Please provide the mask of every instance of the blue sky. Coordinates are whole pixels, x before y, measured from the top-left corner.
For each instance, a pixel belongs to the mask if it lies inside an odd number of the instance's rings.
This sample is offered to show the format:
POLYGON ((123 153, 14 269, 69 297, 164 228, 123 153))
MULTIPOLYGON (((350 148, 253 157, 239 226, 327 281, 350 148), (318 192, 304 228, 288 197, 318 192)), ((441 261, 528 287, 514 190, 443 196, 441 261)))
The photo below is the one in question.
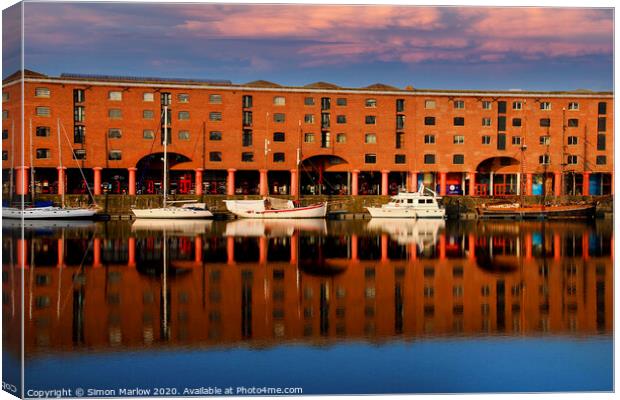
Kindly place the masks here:
MULTIPOLYGON (((25 3, 25 67, 51 76, 66 72, 101 74, 226 79, 240 84, 261 78, 285 85, 302 85, 317 81, 326 81, 348 87, 360 87, 379 82, 402 88, 409 85, 419 88, 454 89, 517 89, 532 90, 613 89, 613 10, 609 8, 535 8, 374 6, 282 5, 123 3, 25 3)), ((3 78, 20 67, 15 46, 19 44, 19 26, 8 10, 3 13, 3 78)))

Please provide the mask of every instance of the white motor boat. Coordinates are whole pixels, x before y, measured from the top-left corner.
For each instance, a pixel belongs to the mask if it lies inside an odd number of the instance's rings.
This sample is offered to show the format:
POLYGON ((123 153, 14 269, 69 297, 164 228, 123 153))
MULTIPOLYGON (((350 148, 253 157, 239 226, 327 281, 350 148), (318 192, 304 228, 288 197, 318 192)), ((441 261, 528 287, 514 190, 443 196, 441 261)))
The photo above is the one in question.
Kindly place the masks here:
MULTIPOLYGON (((132 213, 138 218, 163 219, 181 219, 212 218, 213 214, 208 210, 205 203, 190 202, 184 204, 181 206, 168 206, 159 208, 137 209, 131 209, 132 213)), ((171 204, 175 202, 167 202, 171 204)))
POLYGON ((422 185, 419 191, 412 193, 403 192, 391 197, 390 202, 379 207, 366 207, 373 218, 445 218, 445 209, 441 203, 441 198, 433 191, 427 188, 422 185))
POLYGON ((21 209, 14 207, 6 207, 2 209, 2 217, 9 219, 26 219, 30 220, 41 219, 69 219, 92 218, 97 213, 98 209, 96 208, 67 208, 50 206, 48 207, 33 207, 21 209))
POLYGON ((224 200, 228 211, 241 218, 268 219, 286 219, 309 218, 325 218, 327 211, 327 202, 314 204, 308 206, 296 207, 292 201, 268 197, 262 200, 224 200))

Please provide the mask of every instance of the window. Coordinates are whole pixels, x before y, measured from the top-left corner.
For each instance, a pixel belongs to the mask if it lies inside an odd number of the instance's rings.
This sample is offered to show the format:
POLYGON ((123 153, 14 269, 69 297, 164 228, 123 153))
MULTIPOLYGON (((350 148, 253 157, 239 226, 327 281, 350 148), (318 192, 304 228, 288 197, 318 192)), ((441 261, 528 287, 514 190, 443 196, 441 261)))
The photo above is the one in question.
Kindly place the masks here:
POLYGON ((73 95, 74 103, 83 103, 85 100, 85 90, 83 89, 74 89, 73 91, 73 95))
POLYGON ((599 116, 597 125, 598 131, 599 132, 605 132, 606 130, 606 117, 600 117, 599 116))
POLYGON ((283 123, 285 120, 285 114, 283 113, 275 113, 273 116, 273 118, 274 122, 279 123, 283 123))
POLYGON ((396 102, 396 111, 399 112, 404 112, 405 100, 403 99, 397 99, 396 102))
POLYGON ((576 155, 567 155, 567 164, 572 165, 574 165, 578 163, 576 155))
POLYGON ((463 109, 465 108, 464 101, 462 100, 456 100, 452 103, 454 104, 454 109, 463 109))
POLYGON ((86 160, 86 150, 82 149, 76 149, 74 150, 73 151, 72 158, 75 160, 86 160))
POLYGON ((607 106, 606 108, 607 103, 605 102, 599 102, 598 105, 598 113, 599 115, 603 115, 607 113, 606 112, 607 106))
POLYGON ((513 118, 512 121, 512 126, 515 127, 520 127, 522 126, 522 122, 521 118, 513 118))
POLYGON ((222 132, 218 131, 210 131, 209 136, 209 140, 214 141, 218 141, 222 140, 222 132))
POLYGON ((108 160, 113 161, 122 159, 122 151, 118 150, 110 150, 108 156, 108 160))
POLYGON ((2 117, 3 119, 7 119, 9 118, 9 114, 8 110, 2 110, 2 117))
POLYGON ((521 136, 513 136, 512 139, 512 144, 515 145, 521 145, 521 136))
POLYGON ((376 154, 365 154, 365 163, 368 164, 375 164, 376 162, 376 154))
POLYGON ((180 93, 177 95, 177 99, 179 103, 188 103, 190 98, 189 94, 184 93, 180 93))
POLYGON ((86 127, 82 125, 75 125, 74 128, 74 143, 84 143, 85 135, 85 129, 86 127))
POLYGON ((579 103, 577 102, 569 102, 568 105, 568 110, 579 110, 579 103))
POLYGON ((252 112, 250 111, 243 111, 243 125, 246 126, 251 126, 252 124, 252 112))
POLYGON ((344 115, 337 115, 336 120, 336 121, 338 124, 342 124, 346 123, 346 116, 344 115))
POLYGON ((405 164, 406 162, 406 155, 402 154, 396 154, 394 163, 397 164, 405 164))
POLYGON ((250 152, 243 152, 242 155, 242 162, 253 162, 254 160, 254 153, 250 152))
POLYGON ((547 165, 550 164, 550 155, 546 154, 544 155, 540 155, 539 158, 539 164, 543 165, 547 165))
POLYGON ((147 92, 143 93, 143 101, 146 102, 153 102, 154 100, 154 93, 150 92, 147 92))
POLYGON ((365 107, 371 108, 375 108, 377 106, 377 102, 376 99, 370 98, 369 98, 365 100, 365 107))
POLYGON ((122 137, 122 133, 121 129, 115 128, 110 128, 108 131, 108 138, 113 139, 119 139, 122 137))
POLYGON ((336 143, 346 143, 346 134, 342 133, 338 133, 336 136, 336 143))
POLYGON ((147 129, 143 130, 143 139, 154 139, 155 135, 154 136, 154 131, 150 129, 147 129))
POLYGON ((222 153, 217 151, 214 151, 209 153, 209 161, 214 162, 221 162, 222 160, 222 153))
POLYGON ((491 126, 492 122, 491 118, 484 117, 486 118, 482 118, 482 126, 491 126))
POLYGON ((578 143, 578 137, 576 136, 569 136, 568 139, 568 145, 577 145, 578 143))
POLYGON ((345 98, 337 98, 336 101, 337 106, 346 106, 347 104, 347 99, 345 98))
POLYGON ((428 134, 424 136, 424 143, 427 144, 435 144, 435 135, 429 134, 428 134))
POLYGON ((2 140, 8 139, 8 129, 3 129, 2 132, 2 140))
POLYGON ((491 136, 487 135, 483 135, 485 136, 482 136, 482 143, 483 145, 487 145, 491 144, 491 136))
POLYGON ((315 141, 315 134, 313 133, 305 133, 304 136, 304 142, 307 143, 314 143, 315 141))
POLYGON ((8 160, 8 151, 2 151, 2 160, 4 161, 8 160))
POLYGON ((284 142, 285 140, 285 133, 283 132, 275 132, 273 135, 273 141, 276 142, 284 142))
POLYGON ((454 135, 453 138, 453 144, 463 144, 464 142, 464 136, 462 135, 454 135))
POLYGON ((9 92, 3 92, 2 95, 2 100, 3 102, 7 102, 9 99, 9 92))
MULTIPOLYGON (((209 120, 212 121, 221 121, 222 119, 222 113, 220 112, 210 112, 209 116, 209 120)), ((189 119, 189 114, 188 112, 187 119, 189 119)))
POLYGON ((396 118, 396 129, 400 130, 403 129, 404 129, 405 120, 405 116, 403 115, 397 115, 396 118))
POLYGON ((285 160, 285 153, 281 152, 276 152, 274 153, 273 154, 273 162, 284 162, 285 160))
POLYGON ((424 164, 435 164, 435 155, 433 154, 425 154, 424 157, 424 164))
MULTIPOLYGON (((38 116, 45 117, 49 117, 51 113, 50 108, 48 107, 39 106, 41 107, 36 107, 35 112, 37 117, 38 116)), ((7 115, 8 117, 8 113, 7 111, 7 115)))
POLYGON ((605 134, 598 134, 597 137, 597 150, 605 150, 606 148, 606 138, 605 134))
POLYGON ((541 119, 540 120, 540 126, 543 127, 550 127, 550 119, 548 118, 543 118, 541 119))
POLYGON ((312 106, 315 105, 315 101, 313 97, 305 97, 304 100, 304 105, 308 106, 312 106))
POLYGON ((490 101, 482 101, 482 109, 487 110, 491 110, 492 108, 492 102, 490 101))
POLYGON ((243 130, 242 135, 242 146, 245 147, 252 146, 253 140, 253 134, 251 130, 243 130))
POLYGON ((109 118, 112 119, 121 119, 122 117, 122 110, 120 109, 109 109, 108 114, 109 118))
POLYGON ((456 126, 464 126, 464 118, 462 117, 454 117, 453 122, 455 127, 456 126))
MULTIPOLYGON (((178 114, 178 120, 188 120, 190 119, 190 115, 189 111, 179 111, 178 114)), ((221 119, 221 113, 220 115, 220 121, 221 119)), ((211 114, 213 114, 212 112, 211 114)), ((213 120, 212 118, 211 120, 213 120)))
MULTIPOLYGON (((50 127, 42 126, 37 126, 36 129, 36 136, 39 137, 49 137, 50 135, 50 127)), ((4 130, 3 132, 3 138, 4 136, 4 130)), ((7 133, 8 136, 8 131, 6 131, 7 133)))
POLYGON ((432 126, 435 125, 435 117, 425 117, 424 120, 424 125, 428 126, 432 126))
POLYGON ((41 87, 37 87, 39 88, 35 88, 35 97, 45 98, 49 98, 50 96, 50 92, 49 88, 41 87))
POLYGON ((186 141, 190 140, 190 132, 186 130, 183 130, 178 132, 178 139, 181 140, 186 141))
POLYGON ((331 102, 330 98, 326 97, 322 97, 324 98, 321 98, 321 110, 329 110, 330 108, 331 102))
POLYGON ((506 148, 506 134, 504 133, 498 133, 497 136, 497 141, 496 148, 499 150, 505 150, 506 148))
POLYGON ((143 119, 148 119, 150 120, 154 118, 154 112, 151 110, 143 110, 143 119))
POLYGON ((599 165, 605 165, 606 163, 606 156, 604 155, 600 155, 596 157, 596 164, 599 165))
POLYGON ((242 102, 243 108, 251 108, 253 105, 253 97, 249 95, 244 95, 242 98, 242 102))
POLYGON ((49 159, 50 157, 51 152, 50 149, 44 148, 39 148, 37 149, 36 150, 36 158, 39 159, 49 159))
POLYGON ((365 143, 368 144, 376 144, 376 134, 372 133, 367 133, 365 136, 365 143))
POLYGON ((462 154, 454 154, 453 157, 453 164, 464 164, 464 155, 462 154))
POLYGON ((506 112, 506 101, 499 101, 497 102, 498 106, 498 113, 501 114, 505 114, 506 112))
POLYGON ((397 132, 395 138, 395 146, 398 150, 399 149, 404 147, 404 140, 405 134, 402 132, 397 132))
POLYGON ((108 99, 112 101, 121 101, 122 99, 122 92, 120 91, 109 91, 108 95, 108 99))
POLYGON ((365 116, 365 123, 369 125, 373 125, 376 124, 376 116, 365 116))
POLYGON ((568 119, 568 127, 578 127, 579 123, 579 120, 577 119, 568 119))
POLYGON ((304 123, 309 124, 314 124, 315 121, 314 116, 313 114, 305 114, 304 119, 304 123))
POLYGON ((551 103, 549 102, 541 102, 540 105, 540 110, 551 110, 551 103))
POLYGON ((539 144, 544 145, 550 145, 551 136, 540 136, 539 139, 539 144))
POLYGON ((515 110, 522 110, 523 105, 521 101, 514 101, 512 104, 512 109, 515 110))
POLYGON ((163 92, 161 93, 160 94, 160 98, 161 106, 169 106, 171 103, 172 96, 171 93, 167 92, 163 92))
POLYGON ((434 100, 425 100, 425 109, 435 109, 436 107, 436 101, 434 100))
POLYGON ((75 107, 74 108, 74 122, 84 122, 85 116, 85 110, 83 106, 77 106, 75 107))
POLYGON ((284 106, 286 103, 285 97, 281 96, 275 96, 273 99, 273 104, 277 106, 284 106))

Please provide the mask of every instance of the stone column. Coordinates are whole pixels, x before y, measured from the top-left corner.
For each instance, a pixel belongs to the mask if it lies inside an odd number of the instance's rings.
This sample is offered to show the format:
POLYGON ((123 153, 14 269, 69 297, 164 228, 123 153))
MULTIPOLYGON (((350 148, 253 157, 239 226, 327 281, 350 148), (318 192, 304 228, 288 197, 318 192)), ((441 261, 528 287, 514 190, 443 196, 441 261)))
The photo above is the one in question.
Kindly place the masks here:
POLYGON ((351 195, 356 196, 358 195, 358 182, 360 170, 352 170, 351 173, 351 195))
POLYGON ((57 180, 58 180, 58 194, 60 195, 66 193, 66 177, 65 173, 66 167, 57 167, 58 176, 57 180))
POLYGON ((417 185, 417 172, 412 171, 410 172, 409 173, 409 177, 408 181, 409 185, 408 190, 410 192, 415 192, 418 190, 417 185))
POLYGON ((519 173, 516 174, 517 178, 517 187, 516 194, 519 195, 521 194, 521 174, 519 173))
POLYGON ((381 172, 382 176, 381 185, 381 195, 386 196, 388 195, 388 175, 390 171, 386 170, 382 170, 381 172))
POLYGON ((494 192, 494 184, 493 179, 494 175, 493 172, 490 172, 489 190, 488 192, 489 196, 493 196, 494 192))
POLYGON ((29 167, 27 166, 20 166, 15 168, 16 172, 15 193, 18 195, 26 195, 29 191, 29 171, 28 173, 29 167))
POLYGON ((137 168, 133 167, 129 167, 131 168, 128 168, 129 175, 128 184, 128 194, 133 196, 136 195, 136 172, 137 168))
POLYGON ((201 168, 196 168, 195 171, 195 194, 198 195, 202 195, 203 193, 203 169, 201 168))
POLYGON ((94 180, 93 185, 93 194, 96 195, 100 195, 102 194, 101 185, 101 174, 102 168, 100 167, 94 167, 93 170, 93 176, 94 180))
POLYGON ((557 196, 561 196, 562 194, 562 174, 558 172, 554 173, 554 195, 557 196))
POLYGON ((532 196, 533 194, 533 174, 531 173, 526 173, 526 193, 524 193, 528 196, 532 196))
POLYGON ((296 169, 291 169, 290 172, 290 195, 293 196, 297 196, 299 188, 298 187, 298 170, 296 169))
POLYGON ((476 194, 476 187, 475 185, 476 173, 475 171, 469 173, 469 196, 475 196, 476 194))
POLYGON ((445 196, 447 192, 447 173, 445 172, 440 172, 440 194, 441 196, 445 196))
POLYGON ((267 174, 267 170, 265 169, 260 169, 259 172, 259 178, 260 176, 259 183, 259 194, 263 196, 267 196, 269 193, 267 174))
POLYGON ((227 170, 228 171, 227 184, 227 196, 231 196, 235 195, 235 171, 237 170, 232 168, 227 170))
POLYGON ((590 176, 590 172, 584 172, 583 175, 583 184, 582 195, 587 196, 589 195, 589 188, 590 176))

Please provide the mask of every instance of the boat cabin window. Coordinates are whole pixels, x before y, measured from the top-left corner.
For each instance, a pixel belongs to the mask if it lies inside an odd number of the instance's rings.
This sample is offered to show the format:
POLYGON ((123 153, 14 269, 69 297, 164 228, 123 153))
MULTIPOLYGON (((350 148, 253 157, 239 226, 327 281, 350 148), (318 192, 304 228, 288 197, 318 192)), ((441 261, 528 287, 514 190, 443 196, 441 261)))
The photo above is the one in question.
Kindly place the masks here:
POLYGON ((413 204, 413 199, 408 199, 408 201, 406 201, 410 204, 413 204))

